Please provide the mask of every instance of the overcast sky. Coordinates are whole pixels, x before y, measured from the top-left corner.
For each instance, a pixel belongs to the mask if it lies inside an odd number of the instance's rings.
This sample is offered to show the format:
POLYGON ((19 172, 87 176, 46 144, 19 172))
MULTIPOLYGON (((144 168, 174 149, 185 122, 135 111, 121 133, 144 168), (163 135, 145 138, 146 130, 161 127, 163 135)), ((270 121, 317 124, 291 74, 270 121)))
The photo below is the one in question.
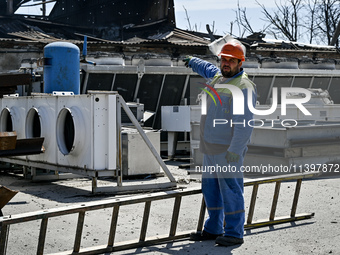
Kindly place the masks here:
MULTIPOLYGON (((259 31, 265 27, 266 23, 262 20, 263 16, 261 9, 255 0, 241 0, 237 1, 223 0, 174 0, 176 20, 177 27, 188 30, 189 26, 185 12, 184 7, 187 11, 190 21, 192 29, 202 32, 206 32, 206 24, 210 24, 212 29, 213 22, 215 24, 214 31, 219 35, 223 35, 231 32, 231 22, 235 21, 235 11, 239 2, 241 8, 246 8, 247 15, 254 30, 259 31)), ((34 6, 36 7, 22 8, 21 13, 35 15, 33 14, 41 13, 40 6, 34 6)), ((266 7, 268 9, 275 7, 275 0, 258 0, 259 3, 263 3, 266 7)), ((235 35, 240 36, 239 28, 234 24, 232 33, 235 35)), ((51 9, 53 3, 51 4, 47 4, 47 10, 51 9)), ((31 2, 26 4, 33 4, 33 0, 31 2)))

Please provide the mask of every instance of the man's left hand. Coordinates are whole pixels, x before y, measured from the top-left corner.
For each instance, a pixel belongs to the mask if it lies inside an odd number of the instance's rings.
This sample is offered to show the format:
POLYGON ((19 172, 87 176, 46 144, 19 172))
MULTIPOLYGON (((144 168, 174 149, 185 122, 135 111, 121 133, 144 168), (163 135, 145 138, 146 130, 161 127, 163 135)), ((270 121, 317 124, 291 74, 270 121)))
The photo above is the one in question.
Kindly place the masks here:
POLYGON ((231 152, 227 151, 227 153, 225 157, 227 161, 227 163, 238 162, 240 157, 238 154, 231 152))
POLYGON ((187 68, 189 67, 189 63, 192 57, 193 56, 186 56, 183 60, 184 63, 187 68))

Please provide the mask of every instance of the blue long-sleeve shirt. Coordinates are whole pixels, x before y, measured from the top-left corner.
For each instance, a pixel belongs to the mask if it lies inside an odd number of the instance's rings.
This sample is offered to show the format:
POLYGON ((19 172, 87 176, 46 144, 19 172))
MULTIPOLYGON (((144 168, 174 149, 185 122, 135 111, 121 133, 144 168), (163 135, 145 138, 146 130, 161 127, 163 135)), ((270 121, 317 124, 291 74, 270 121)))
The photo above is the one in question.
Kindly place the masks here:
POLYGON ((253 129, 252 124, 248 122, 253 119, 253 113, 249 110, 248 103, 248 90, 251 90, 252 97, 250 101, 255 108, 256 100, 256 86, 248 77, 246 73, 242 70, 233 77, 227 79, 223 77, 218 67, 206 61, 194 57, 189 61, 189 66, 196 72, 204 78, 207 79, 209 85, 213 86, 217 84, 223 84, 235 86, 241 91, 244 99, 243 108, 245 113, 240 115, 234 113, 233 104, 234 106, 235 94, 234 96, 228 88, 217 88, 216 91, 221 99, 222 103, 219 102, 217 95, 210 93, 214 96, 216 103, 208 96, 207 105, 207 114, 201 116, 201 128, 200 149, 202 153, 213 155, 228 151, 241 155, 245 153, 247 144, 249 143, 251 135, 253 129))

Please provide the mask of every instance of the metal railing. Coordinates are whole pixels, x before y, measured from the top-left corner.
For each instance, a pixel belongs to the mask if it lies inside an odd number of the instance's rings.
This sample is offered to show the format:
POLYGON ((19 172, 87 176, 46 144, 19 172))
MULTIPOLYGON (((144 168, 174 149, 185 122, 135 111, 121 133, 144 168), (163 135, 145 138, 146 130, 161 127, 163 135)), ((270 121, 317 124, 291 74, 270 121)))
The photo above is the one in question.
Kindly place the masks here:
MULTIPOLYGON (((177 228, 182 198, 186 196, 196 195, 201 193, 201 188, 190 188, 185 190, 173 190, 121 198, 98 202, 91 202, 86 204, 22 214, 0 217, 0 224, 1 228, 0 239, 0 255, 5 255, 10 226, 14 224, 23 223, 37 220, 41 220, 40 230, 38 239, 37 254, 44 254, 45 242, 48 225, 48 220, 53 217, 58 217, 73 214, 78 214, 78 218, 73 248, 73 251, 63 252, 59 254, 95 254, 148 246, 152 245, 189 237, 191 231, 181 233, 177 233, 177 228), (105 245, 88 248, 81 248, 81 242, 86 212, 105 209, 106 208, 112 208, 112 213, 110 227, 107 244, 105 245), (135 204, 144 202, 144 211, 139 240, 135 241, 120 243, 115 243, 116 231, 119 211, 122 206, 135 204), (147 238, 146 234, 147 232, 150 214, 150 208, 153 201, 175 198, 175 200, 172 212, 171 222, 169 234, 162 236, 147 238)), ((306 178, 311 178, 316 175, 311 173, 309 174, 296 174, 245 181, 244 186, 253 186, 250 204, 247 221, 244 228, 251 228, 260 227, 293 221, 311 218, 315 213, 306 213, 297 215, 296 211, 302 180, 306 178), (276 183, 269 219, 253 222, 253 218, 259 185, 267 183, 276 183), (290 215, 285 217, 276 217, 275 215, 281 184, 286 181, 296 181, 296 186, 290 215)), ((198 231, 202 230, 205 217, 206 206, 203 198, 198 220, 197 229, 198 231)))

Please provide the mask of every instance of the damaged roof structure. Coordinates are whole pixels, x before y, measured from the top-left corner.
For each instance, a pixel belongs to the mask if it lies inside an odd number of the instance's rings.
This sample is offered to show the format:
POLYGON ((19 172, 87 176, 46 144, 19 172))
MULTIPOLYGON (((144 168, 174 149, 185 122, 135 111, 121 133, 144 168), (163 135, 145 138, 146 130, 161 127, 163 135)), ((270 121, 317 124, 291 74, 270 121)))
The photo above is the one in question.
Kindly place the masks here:
MULTIPOLYGON (((43 14, 34 16, 15 14, 19 7, 26 5, 30 1, 22 0, 0 0, 0 72, 6 72, 19 69, 24 61, 43 57, 43 50, 47 44, 57 41, 65 41, 73 43, 82 49, 85 35, 87 39, 88 58, 94 61, 101 57, 115 57, 121 64, 113 66, 108 70, 99 65, 95 68, 85 65, 82 69, 83 78, 81 85, 81 90, 84 94, 89 89, 95 90, 104 89, 109 90, 113 89, 119 92, 127 102, 134 102, 139 98, 145 105, 145 109, 157 113, 152 126, 160 128, 160 106, 165 105, 177 105, 183 103, 184 98, 189 99, 189 89, 196 78, 192 72, 188 78, 188 70, 172 68, 183 65, 181 59, 188 55, 197 55, 218 64, 218 58, 210 54, 209 43, 223 36, 210 33, 200 33, 176 28, 174 0, 159 1, 155 0, 138 1, 134 0, 88 0, 84 1, 68 0, 52 0, 33 3, 42 6, 43 14), (146 70, 142 79, 137 74, 135 68, 125 68, 126 65, 135 67, 141 58, 146 59, 151 57, 160 58, 163 66, 153 66, 146 70), (48 16, 44 12, 44 3, 56 2, 48 16), (164 98, 169 99, 165 94, 171 92, 174 98, 164 103, 164 98), (151 82, 157 90, 153 88, 149 92, 151 82), (162 86, 169 87, 169 92, 162 86)), ((340 102, 339 89, 336 85, 339 78, 330 72, 335 69, 340 69, 340 58, 339 49, 333 46, 322 46, 305 44, 294 42, 267 39, 263 33, 256 33, 246 38, 236 38, 247 47, 246 60, 243 66, 248 69, 248 73, 256 83, 261 84, 258 90, 260 104, 266 104, 270 98, 270 88, 273 81, 278 82, 277 86, 297 86, 290 81, 299 81, 302 87, 300 77, 304 83, 303 87, 319 87, 330 90, 334 102, 340 102), (294 76, 291 71, 281 71, 278 78, 277 69, 294 69, 294 76), (307 69, 319 69, 315 78, 315 72, 307 69), (328 69, 326 73, 321 69, 328 69)))
MULTIPOLYGON (((222 37, 217 35, 182 30, 176 27, 175 16, 175 8, 173 0, 158 1, 154 0, 137 1, 129 0, 106 0, 68 1, 62 0, 42 1, 33 5, 42 5, 42 15, 23 15, 15 14, 19 7, 27 5, 28 0, 0 0, 0 44, 3 53, 16 51, 21 54, 25 51, 41 55, 45 44, 60 40, 72 42, 81 48, 84 36, 88 36, 88 52, 107 52, 122 53, 126 55, 149 52, 168 55, 174 58, 184 55, 191 54, 204 55, 211 54, 208 49, 208 44, 213 40, 222 37), (49 15, 45 13, 45 3, 56 2, 49 15)), ((316 47, 311 45, 280 41, 271 42, 264 39, 264 34, 258 33, 246 38, 238 38, 247 46, 247 56, 268 57, 290 57, 305 56, 312 58, 340 59, 339 50, 335 47, 316 47)))
POLYGON ((206 54, 207 46, 209 40, 180 29, 176 28, 173 0, 159 1, 150 0, 142 1, 124 1, 120 0, 110 1, 105 0, 99 1, 56 1, 51 13, 47 16, 31 16, 14 14, 17 9, 28 1, 12 1, 0 0, 0 45, 2 49, 21 49, 34 50, 42 52, 44 46, 51 42, 60 40, 68 41, 81 46, 85 34, 88 38, 88 51, 104 51, 128 54, 133 54, 137 52, 151 52, 169 54, 173 56, 178 56, 183 52, 187 53, 206 54), (13 7, 8 7, 12 3, 13 7))
MULTIPOLYGON (((28 0, 0 0, 0 72, 18 70, 24 60, 35 59, 43 57, 43 50, 47 44, 57 41, 65 41, 73 43, 82 49, 85 35, 87 39, 88 56, 93 62, 100 57, 113 57, 117 55, 119 60, 123 65, 114 67, 107 76, 107 81, 101 76, 91 72, 97 72, 100 68, 93 70, 89 67, 84 67, 83 71, 86 75, 81 87, 82 92, 86 93, 87 89, 99 89, 97 84, 106 89, 115 89, 124 95, 125 91, 120 85, 116 85, 120 79, 110 77, 117 72, 127 72, 125 65, 136 63, 142 58, 163 58, 166 62, 166 66, 180 66, 185 55, 197 55, 217 63, 218 59, 209 51, 209 44, 213 41, 222 37, 211 33, 200 33, 176 28, 174 0, 159 1, 155 0, 136 1, 132 0, 89 0, 83 1, 67 0, 57 0, 43 1, 33 4, 42 6, 43 14, 34 16, 14 14, 18 8, 28 4, 28 0), (45 14, 44 3, 56 2, 49 15, 45 14), (112 78, 115 82, 113 86, 112 78)), ((263 33, 256 33, 246 38, 236 38, 247 47, 245 68, 252 68, 253 72, 248 72, 257 83, 265 84, 265 76, 270 77, 267 87, 263 93, 259 87, 259 96, 261 105, 269 100, 271 79, 278 74, 274 69, 268 74, 261 74, 267 70, 273 68, 282 69, 296 69, 296 76, 311 75, 300 69, 319 69, 319 73, 327 80, 321 82, 324 89, 334 87, 333 96, 335 102, 340 102, 337 95, 338 87, 329 85, 336 82, 338 78, 331 78, 335 74, 325 73, 321 69, 335 70, 340 68, 340 56, 339 49, 334 46, 319 46, 287 41, 266 39, 263 33)), ((144 95, 138 89, 143 89, 135 71, 131 71, 134 78, 129 79, 137 91, 129 91, 129 96, 123 97, 127 101, 135 101, 144 95)), ((152 102, 160 101, 160 105, 148 106, 149 97, 144 98, 146 110, 159 111, 162 104, 161 95, 156 95, 152 102)), ((166 103, 168 105, 178 105, 189 92, 182 92, 187 86, 183 85, 176 100, 166 103)), ((141 81, 147 87, 148 82, 160 83, 158 88, 162 87, 162 79, 156 80, 153 72, 147 83, 147 75, 141 81)), ((186 78, 187 70, 176 71, 165 68, 168 73, 182 75, 183 84, 187 84, 186 78)), ((306 80, 305 87, 320 87, 321 85, 312 83, 318 79, 306 80)), ((289 76, 289 72, 281 75, 289 76)))

